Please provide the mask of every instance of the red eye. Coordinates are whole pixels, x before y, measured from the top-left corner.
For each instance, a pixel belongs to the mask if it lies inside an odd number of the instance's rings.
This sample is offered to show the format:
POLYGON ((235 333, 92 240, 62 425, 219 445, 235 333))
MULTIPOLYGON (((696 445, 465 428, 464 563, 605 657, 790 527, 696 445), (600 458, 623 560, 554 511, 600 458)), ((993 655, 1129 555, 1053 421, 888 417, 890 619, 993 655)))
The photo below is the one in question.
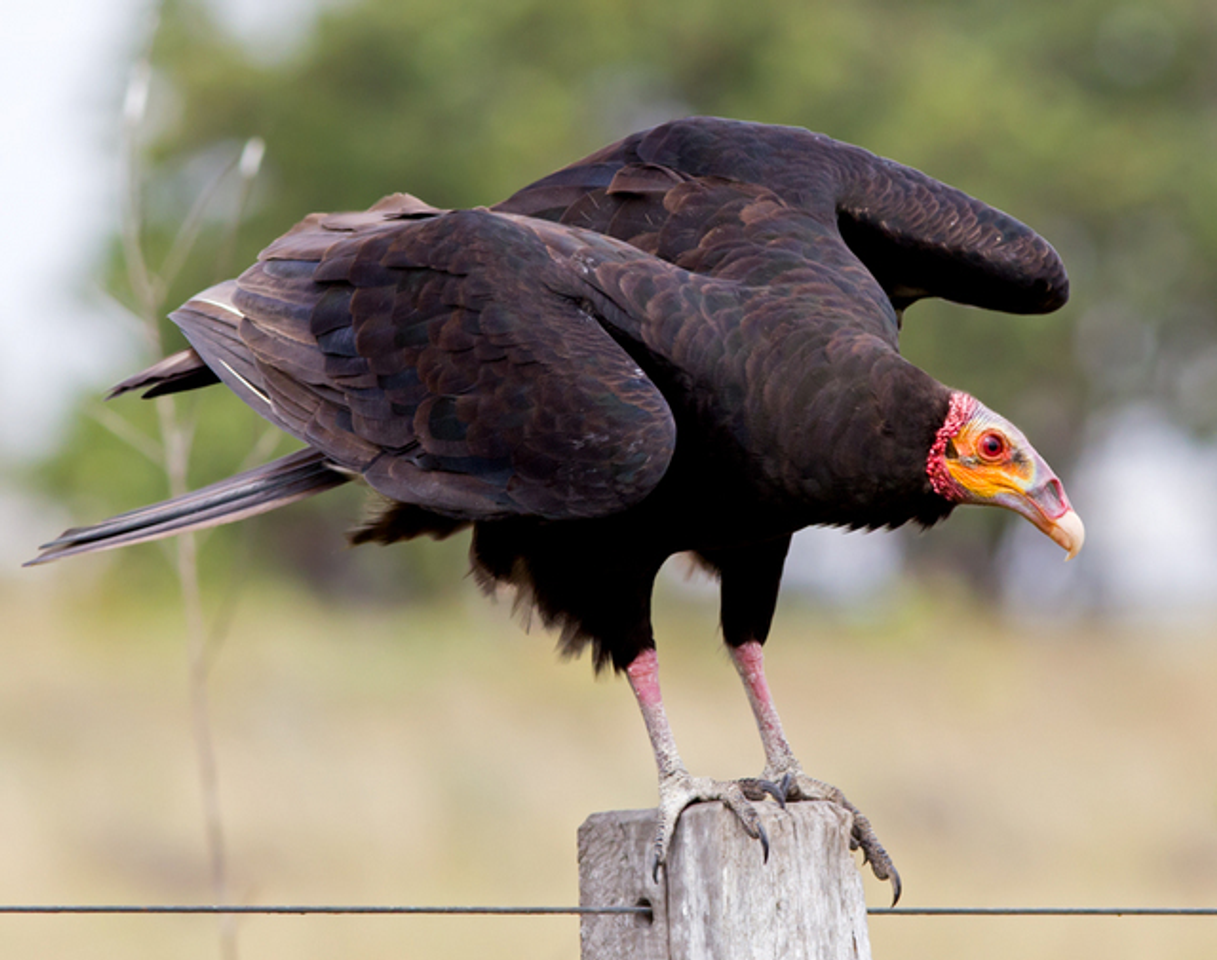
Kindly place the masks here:
POLYGON ((978 452, 982 459, 991 461, 999 459, 1007 452, 1007 441, 1000 433, 990 431, 982 435, 978 444, 978 452))

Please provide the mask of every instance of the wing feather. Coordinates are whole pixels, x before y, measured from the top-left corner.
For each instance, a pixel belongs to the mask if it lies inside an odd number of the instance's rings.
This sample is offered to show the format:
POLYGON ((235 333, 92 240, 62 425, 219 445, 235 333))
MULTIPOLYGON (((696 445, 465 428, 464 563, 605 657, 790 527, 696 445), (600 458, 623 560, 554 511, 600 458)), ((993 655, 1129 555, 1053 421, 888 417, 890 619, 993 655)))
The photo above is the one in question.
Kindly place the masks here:
MULTIPOLYGON (((312 215, 277 242, 233 285, 208 292, 222 306, 205 312, 192 302, 175 315, 203 360, 233 366, 218 374, 265 415, 345 468, 360 471, 374 488, 396 500, 466 520, 534 513, 552 519, 603 514, 623 509, 645 496, 660 480, 675 447, 675 421, 661 393, 606 330, 566 292, 581 281, 525 222, 484 211, 439 212, 398 203, 357 215, 312 215), (242 354, 243 364, 230 363, 233 352, 242 354)), ((642 256, 619 244, 628 257, 642 256)))
MULTIPOLYGON (((519 191, 494 209, 564 222, 607 233, 696 272, 740 276, 740 261, 723 256, 727 248, 714 237, 745 207, 772 217, 757 205, 759 188, 806 220, 784 215, 792 234, 819 241, 802 247, 808 262, 838 271, 844 247, 862 262, 898 310, 921 297, 934 296, 1015 313, 1049 312, 1065 303, 1069 282, 1059 257, 1046 241, 1017 220, 913 169, 807 130, 701 117, 675 121, 626 138, 519 191), (698 186, 704 192, 698 205, 681 201, 698 186)), ((770 256, 771 244, 756 245, 770 256)))

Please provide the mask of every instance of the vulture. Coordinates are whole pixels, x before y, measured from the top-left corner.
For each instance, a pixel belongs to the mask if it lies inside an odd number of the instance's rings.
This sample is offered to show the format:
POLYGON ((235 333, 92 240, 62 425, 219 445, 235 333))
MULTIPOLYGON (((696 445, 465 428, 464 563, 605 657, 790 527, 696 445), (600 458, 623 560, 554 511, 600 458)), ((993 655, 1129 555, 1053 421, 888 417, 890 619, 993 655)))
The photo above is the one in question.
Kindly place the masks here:
POLYGON ((783 732, 761 662, 791 535, 810 524, 869 529, 935 524, 960 504, 990 504, 1018 512, 1073 556, 1085 534, 1058 478, 1017 427, 967 393, 949 388, 901 357, 897 340, 905 307, 928 295, 1011 313, 1047 313, 1067 301, 1068 276, 1051 246, 1023 223, 913 169, 804 129, 691 117, 634 134, 536 182, 495 207, 444 211, 406 194, 390 195, 362 213, 312 214, 267 247, 242 275, 200 293, 171 315, 192 346, 116 386, 153 396, 223 383, 262 416, 306 444, 300 451, 181 497, 62 534, 31 563, 136 543, 256 515, 356 479, 383 496, 383 507, 351 539, 384 543, 472 527, 471 562, 483 585, 510 584, 561 637, 561 648, 627 675, 650 738, 659 774, 659 824, 651 864, 657 878, 682 809, 694 802, 722 800, 769 855, 756 801, 832 800, 853 814, 852 843, 899 898, 900 878, 866 818, 836 788, 804 773, 783 732), (681 760, 661 699, 650 607, 654 580, 666 558, 688 551, 721 580, 721 631, 756 719, 766 759, 761 776, 725 782, 691 775, 681 760))

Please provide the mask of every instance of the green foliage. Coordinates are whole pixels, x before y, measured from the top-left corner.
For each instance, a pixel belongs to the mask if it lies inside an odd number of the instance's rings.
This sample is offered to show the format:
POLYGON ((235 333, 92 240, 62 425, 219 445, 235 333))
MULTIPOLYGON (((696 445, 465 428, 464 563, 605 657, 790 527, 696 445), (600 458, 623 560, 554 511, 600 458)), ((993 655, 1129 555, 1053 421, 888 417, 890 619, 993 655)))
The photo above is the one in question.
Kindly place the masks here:
MULTIPOLYGON (((1208 265, 1217 259, 1217 167, 1211 162, 1217 135, 1217 58, 1212 57, 1217 21, 1205 0, 1117 4, 1098 1, 1008 3, 792 0, 587 0, 357 0, 324 8, 304 42, 285 57, 269 61, 224 32, 199 0, 166 0, 151 53, 164 106, 149 151, 147 246, 155 263, 206 177, 256 134, 267 141, 266 164, 235 242, 229 235, 223 204, 170 296, 173 303, 254 258, 258 249, 310 210, 364 208, 383 194, 402 189, 443 207, 486 203, 632 130, 684 113, 707 113, 807 126, 923 169, 1013 213, 1058 243, 1074 278, 1074 299, 1062 314, 1047 318, 989 317, 946 304, 918 304, 906 317, 905 353, 941 379, 974 392, 1018 421, 1050 459, 1066 469, 1089 413, 1136 398, 1151 398, 1199 430, 1217 427, 1217 396, 1197 364, 1217 370, 1217 280, 1208 265)), ((46 468, 48 483, 61 494, 92 497, 100 513, 158 496, 137 461, 84 418, 66 452, 46 468)), ((248 449, 232 439, 256 435, 237 409, 199 414, 198 482, 224 472, 248 449)), ((427 551, 406 551, 402 579, 418 578, 427 551)), ((282 532, 292 524, 275 519, 260 529, 282 532)))

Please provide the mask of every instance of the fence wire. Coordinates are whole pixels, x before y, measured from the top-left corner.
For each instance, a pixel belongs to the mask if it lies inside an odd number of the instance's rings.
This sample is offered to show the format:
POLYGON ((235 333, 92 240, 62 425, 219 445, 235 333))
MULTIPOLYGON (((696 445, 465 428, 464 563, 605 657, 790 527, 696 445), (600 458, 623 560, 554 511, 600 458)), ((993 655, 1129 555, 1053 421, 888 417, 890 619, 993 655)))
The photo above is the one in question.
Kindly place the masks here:
POLYGON ((593 907, 571 906, 406 906, 384 905, 276 905, 256 906, 234 905, 0 905, 0 914, 187 914, 292 915, 531 915, 651 915, 651 908, 646 906, 613 906, 593 907))
POLYGON ((872 907, 867 910, 869 915, 944 916, 1217 916, 1217 908, 1167 907, 886 907, 872 907))
MULTIPOLYGON (((621 915, 652 916, 652 907, 644 905, 618 906, 456 906, 334 905, 64 905, 0 905, 0 915, 74 914, 87 915, 105 914, 310 915, 472 915, 505 916, 569 915, 621 915)), ((872 916, 1158 916, 1164 917, 1217 916, 1217 907, 871 907, 866 911, 872 916)))

